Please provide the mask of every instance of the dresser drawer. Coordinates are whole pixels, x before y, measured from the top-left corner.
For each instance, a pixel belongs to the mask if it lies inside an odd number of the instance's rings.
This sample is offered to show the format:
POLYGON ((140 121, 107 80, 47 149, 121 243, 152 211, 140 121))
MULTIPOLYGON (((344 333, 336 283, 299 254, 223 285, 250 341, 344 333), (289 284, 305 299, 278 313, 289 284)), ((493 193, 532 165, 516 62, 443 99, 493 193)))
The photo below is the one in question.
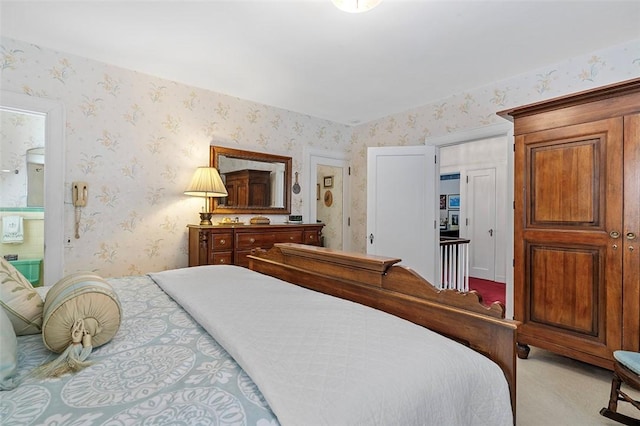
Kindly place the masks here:
POLYGON ((307 230, 305 231, 304 232, 304 237, 303 242, 304 244, 313 245, 319 245, 320 243, 319 232, 311 230, 311 231, 307 230))
POLYGON ((288 231, 286 232, 279 232, 275 233, 274 243, 303 243, 303 231, 288 231))
POLYGON ((273 246, 275 237, 274 238, 274 233, 236 233, 236 249, 244 250, 254 248, 269 248, 273 246))
POLYGON ((209 260, 208 264, 213 265, 233 265, 233 254, 230 250, 229 252, 213 252, 211 257, 209 260))
POLYGON ((212 243, 210 246, 213 252, 231 250, 233 246, 233 234, 231 233, 217 234, 219 233, 211 233, 210 235, 212 243))
POLYGON ((247 267, 249 266, 249 259, 246 257, 252 253, 252 250, 237 250, 235 251, 234 260, 234 264, 238 266, 247 267))

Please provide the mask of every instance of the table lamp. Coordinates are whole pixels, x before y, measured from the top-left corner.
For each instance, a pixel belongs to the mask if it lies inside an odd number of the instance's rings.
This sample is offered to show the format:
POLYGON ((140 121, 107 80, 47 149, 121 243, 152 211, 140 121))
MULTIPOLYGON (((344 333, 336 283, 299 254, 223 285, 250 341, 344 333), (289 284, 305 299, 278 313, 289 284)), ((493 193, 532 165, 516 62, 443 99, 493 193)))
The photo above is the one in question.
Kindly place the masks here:
POLYGON ((205 197, 205 204, 202 212, 199 213, 201 221, 199 225, 212 225, 211 218, 213 213, 211 211, 209 201, 210 197, 226 197, 228 193, 216 168, 212 167, 198 167, 195 172, 191 181, 184 193, 186 195, 205 197))

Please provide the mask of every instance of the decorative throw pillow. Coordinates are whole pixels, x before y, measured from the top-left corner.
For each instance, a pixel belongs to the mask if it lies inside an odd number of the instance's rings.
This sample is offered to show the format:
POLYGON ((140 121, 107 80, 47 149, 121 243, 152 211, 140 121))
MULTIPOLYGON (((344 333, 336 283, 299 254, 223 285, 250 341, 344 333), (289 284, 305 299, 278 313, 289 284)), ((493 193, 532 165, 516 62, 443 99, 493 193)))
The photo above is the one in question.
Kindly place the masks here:
POLYGON ((10 320, 17 335, 37 334, 41 331, 43 308, 43 303, 41 298, 31 284, 16 268, 0 256, 0 304, 5 311, 10 320))
POLYGON ((14 378, 17 366, 17 342, 16 335, 11 322, 4 309, 0 309, 0 391, 13 389, 16 385, 14 378))
POLYGON ((117 295, 107 281, 96 275, 86 271, 66 276, 55 284, 48 292, 45 299, 42 330, 44 344, 50 350, 61 354, 57 359, 37 368, 33 373, 37 377, 56 377, 71 372, 77 372, 90 364, 87 360, 93 348, 101 346, 111 340, 118 330, 121 322, 121 307, 117 295))
POLYGON ((42 329, 45 346, 52 351, 60 353, 66 349, 72 342, 71 331, 76 321, 83 321, 84 335, 91 335, 91 347, 98 347, 107 342, 115 335, 119 328, 121 319, 121 308, 119 300, 112 287, 101 277, 92 273, 80 272, 65 277, 56 283, 48 292, 45 299, 42 329))

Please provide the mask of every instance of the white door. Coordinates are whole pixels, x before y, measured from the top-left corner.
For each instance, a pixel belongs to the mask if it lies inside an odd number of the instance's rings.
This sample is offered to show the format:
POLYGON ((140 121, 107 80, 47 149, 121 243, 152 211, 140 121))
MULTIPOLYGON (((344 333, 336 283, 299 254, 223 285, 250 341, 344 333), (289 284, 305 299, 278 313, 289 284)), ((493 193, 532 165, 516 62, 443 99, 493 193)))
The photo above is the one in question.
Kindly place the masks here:
POLYGON ((496 195, 495 168, 488 168, 479 170, 472 170, 467 172, 467 189, 466 194, 468 202, 467 215, 468 224, 467 237, 470 241, 469 252, 469 276, 494 281, 495 277, 496 227, 496 195))
POLYGON ((437 162, 437 147, 421 145, 406 147, 384 147, 368 148, 367 183, 367 253, 402 259, 401 264, 410 267, 435 286, 440 286, 439 257, 439 230, 436 224, 439 206, 438 201, 439 168, 437 162))

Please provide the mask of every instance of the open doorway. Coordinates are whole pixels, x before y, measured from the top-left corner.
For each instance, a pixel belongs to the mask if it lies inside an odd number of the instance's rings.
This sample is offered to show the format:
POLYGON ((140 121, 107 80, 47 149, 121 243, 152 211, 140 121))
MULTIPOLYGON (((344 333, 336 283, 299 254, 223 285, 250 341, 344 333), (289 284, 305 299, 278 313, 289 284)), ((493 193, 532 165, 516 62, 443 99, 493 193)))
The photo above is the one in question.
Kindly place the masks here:
POLYGON ((505 229, 507 210, 507 161, 506 136, 499 136, 458 144, 440 147, 441 169, 441 178, 449 177, 452 184, 446 185, 447 180, 441 180, 441 187, 445 187, 445 191, 456 191, 457 193, 447 195, 447 217, 450 227, 445 231, 441 231, 441 235, 463 238, 469 240, 469 276, 502 283, 506 283, 506 248, 508 231, 505 229))
POLYGON ((439 221, 441 237, 447 237, 458 238, 460 225, 459 221, 460 215, 460 173, 448 173, 440 174, 440 191, 439 208, 440 216, 439 221))
POLYGON ((311 223, 319 221, 325 224, 322 233, 325 247, 349 251, 351 247, 351 241, 349 229, 350 215, 350 169, 348 161, 344 153, 321 150, 310 148, 304 148, 304 179, 305 185, 308 189, 303 206, 303 218, 311 223))
MULTIPOLYGON (((44 129, 44 153, 41 157, 46 158, 46 168, 41 168, 44 173, 44 205, 40 208, 44 210, 44 234, 42 243, 44 250, 43 275, 39 282, 45 285, 51 286, 63 276, 64 240, 64 130, 65 123, 63 107, 61 103, 42 98, 4 91, 0 91, 0 107, 4 111, 44 116, 45 120, 44 129)), ((25 152, 25 162, 27 161, 25 152)))
POLYGON ((477 242, 483 238, 493 238, 495 242, 495 249, 486 251, 477 248, 474 254, 483 256, 488 254, 492 256, 492 261, 482 260, 492 264, 494 268, 494 280, 505 287, 506 317, 511 318, 513 314, 513 212, 512 208, 513 196, 513 129, 510 123, 498 124, 426 140, 426 144, 440 146, 441 174, 460 174, 460 193, 459 236, 477 242), (495 195, 481 195, 491 188, 495 189, 495 195), (490 218, 493 223, 484 223, 490 218))

